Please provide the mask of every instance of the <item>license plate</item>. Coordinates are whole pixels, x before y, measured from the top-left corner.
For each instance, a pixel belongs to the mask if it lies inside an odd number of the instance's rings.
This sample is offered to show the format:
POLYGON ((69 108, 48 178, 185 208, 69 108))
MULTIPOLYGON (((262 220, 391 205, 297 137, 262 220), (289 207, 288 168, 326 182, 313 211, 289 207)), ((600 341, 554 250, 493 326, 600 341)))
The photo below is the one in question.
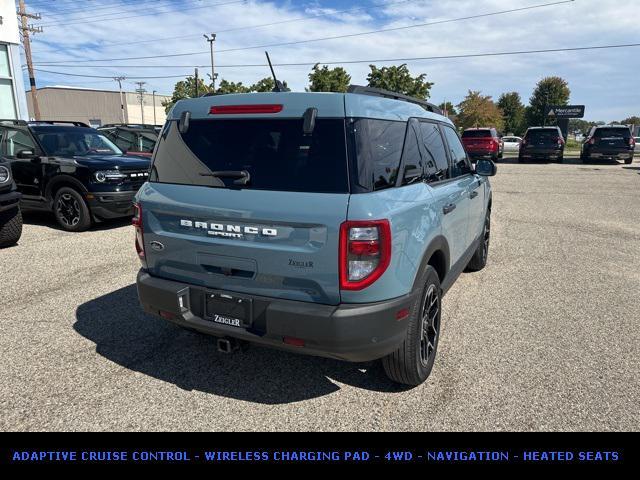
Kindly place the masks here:
POLYGON ((252 322, 252 299, 234 296, 224 293, 206 293, 205 318, 215 323, 241 328, 250 327, 252 322))

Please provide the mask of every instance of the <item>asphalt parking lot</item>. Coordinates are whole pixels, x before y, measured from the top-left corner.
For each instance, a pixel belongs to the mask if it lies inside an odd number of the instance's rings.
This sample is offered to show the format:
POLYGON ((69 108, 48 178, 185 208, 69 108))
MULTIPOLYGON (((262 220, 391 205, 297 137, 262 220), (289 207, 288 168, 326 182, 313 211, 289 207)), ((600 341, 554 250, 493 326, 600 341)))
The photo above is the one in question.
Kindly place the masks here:
POLYGON ((128 222, 111 223, 81 234, 62 232, 47 215, 29 215, 19 246, 0 251, 0 430, 585 430, 640 430, 640 163, 637 157, 632 165, 533 164, 501 163, 493 180, 494 192, 492 240, 488 265, 481 273, 463 274, 444 299, 443 334, 434 370, 426 384, 408 391, 390 384, 378 363, 353 364, 296 355, 255 347, 234 355, 218 354, 211 338, 188 332, 140 313, 134 283, 139 264, 133 248, 133 232, 128 222))

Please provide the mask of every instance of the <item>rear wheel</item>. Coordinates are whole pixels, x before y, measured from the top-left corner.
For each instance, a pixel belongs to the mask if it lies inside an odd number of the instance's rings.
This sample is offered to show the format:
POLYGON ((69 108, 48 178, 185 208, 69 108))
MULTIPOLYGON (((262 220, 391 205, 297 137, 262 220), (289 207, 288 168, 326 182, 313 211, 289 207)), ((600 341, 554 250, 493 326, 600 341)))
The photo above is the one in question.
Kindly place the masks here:
POLYGON ((21 236, 23 224, 22 214, 19 207, 14 208, 0 213, 0 248, 8 247, 17 243, 21 236))
POLYGON ((627 164, 631 164, 633 160, 633 157, 628 157, 630 158, 625 159, 624 163, 627 164))
POLYGON ((86 230, 91 226, 91 218, 88 206, 80 193, 74 189, 69 187, 63 187, 55 193, 53 205, 54 214, 59 225, 67 231, 78 232, 86 230))
POLYGON ((490 210, 488 210, 485 219, 481 240, 474 254, 468 264, 466 268, 467 271, 478 271, 484 268, 486 265, 488 254, 490 239, 490 210))
POLYGON ((409 321, 405 339, 397 350, 382 359, 384 369, 388 377, 395 382, 412 386, 416 386, 422 383, 428 378, 434 363, 440 334, 441 320, 441 298, 442 294, 438 275, 434 268, 428 265, 421 276, 421 282, 423 286, 420 297, 413 307, 409 321))

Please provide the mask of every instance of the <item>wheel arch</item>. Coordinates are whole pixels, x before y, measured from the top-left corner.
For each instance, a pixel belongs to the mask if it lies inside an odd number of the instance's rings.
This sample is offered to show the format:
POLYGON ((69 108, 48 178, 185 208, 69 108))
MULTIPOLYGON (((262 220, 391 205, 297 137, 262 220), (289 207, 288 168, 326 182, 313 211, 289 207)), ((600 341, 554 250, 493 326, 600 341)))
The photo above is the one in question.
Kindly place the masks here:
POLYGON ((426 249, 421 261, 414 280, 413 289, 417 288, 416 282, 417 282, 421 272, 425 269, 427 265, 431 265, 436 270, 441 284, 443 283, 450 270, 450 251, 448 243, 445 237, 441 235, 437 235, 430 243, 426 249))
POLYGON ((45 191, 45 196, 47 200, 52 201, 54 197, 56 192, 61 188, 66 186, 73 188, 83 195, 87 193, 87 188, 78 180, 72 176, 63 174, 53 177, 47 184, 45 191))

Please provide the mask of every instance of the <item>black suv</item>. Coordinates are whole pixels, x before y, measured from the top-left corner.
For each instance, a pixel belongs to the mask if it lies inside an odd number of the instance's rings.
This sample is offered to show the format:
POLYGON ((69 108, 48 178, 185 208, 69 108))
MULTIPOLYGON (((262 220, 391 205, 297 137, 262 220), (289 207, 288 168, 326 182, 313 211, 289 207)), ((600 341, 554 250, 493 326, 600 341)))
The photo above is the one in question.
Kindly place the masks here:
POLYGON ((606 126, 595 126, 590 130, 589 134, 581 146, 581 158, 583 162, 606 159, 613 160, 624 160, 625 164, 631 164, 633 160, 635 141, 631 134, 631 130, 626 125, 608 125, 606 126))
POLYGON ((555 126, 547 127, 532 127, 528 128, 522 141, 520 146, 518 159, 521 162, 529 160, 554 160, 562 163, 565 144, 565 140, 559 127, 555 126))
POLYGON ((114 143, 122 150, 127 153, 142 156, 151 157, 160 131, 162 127, 160 125, 140 124, 108 124, 97 128, 97 129, 114 143))
POLYGON ((17 243, 22 233, 22 218, 19 203, 21 196, 17 189, 11 173, 11 165, 0 157, 0 249, 17 243))
POLYGON ((125 155, 119 148, 98 131, 80 122, 41 121, 37 122, 11 121, 0 121, 0 158, 10 162, 13 176, 18 190, 22 194, 21 205, 23 210, 30 209, 52 211, 61 228, 70 231, 84 231, 95 221, 133 215, 132 198, 148 177, 150 161, 146 158, 125 155))

